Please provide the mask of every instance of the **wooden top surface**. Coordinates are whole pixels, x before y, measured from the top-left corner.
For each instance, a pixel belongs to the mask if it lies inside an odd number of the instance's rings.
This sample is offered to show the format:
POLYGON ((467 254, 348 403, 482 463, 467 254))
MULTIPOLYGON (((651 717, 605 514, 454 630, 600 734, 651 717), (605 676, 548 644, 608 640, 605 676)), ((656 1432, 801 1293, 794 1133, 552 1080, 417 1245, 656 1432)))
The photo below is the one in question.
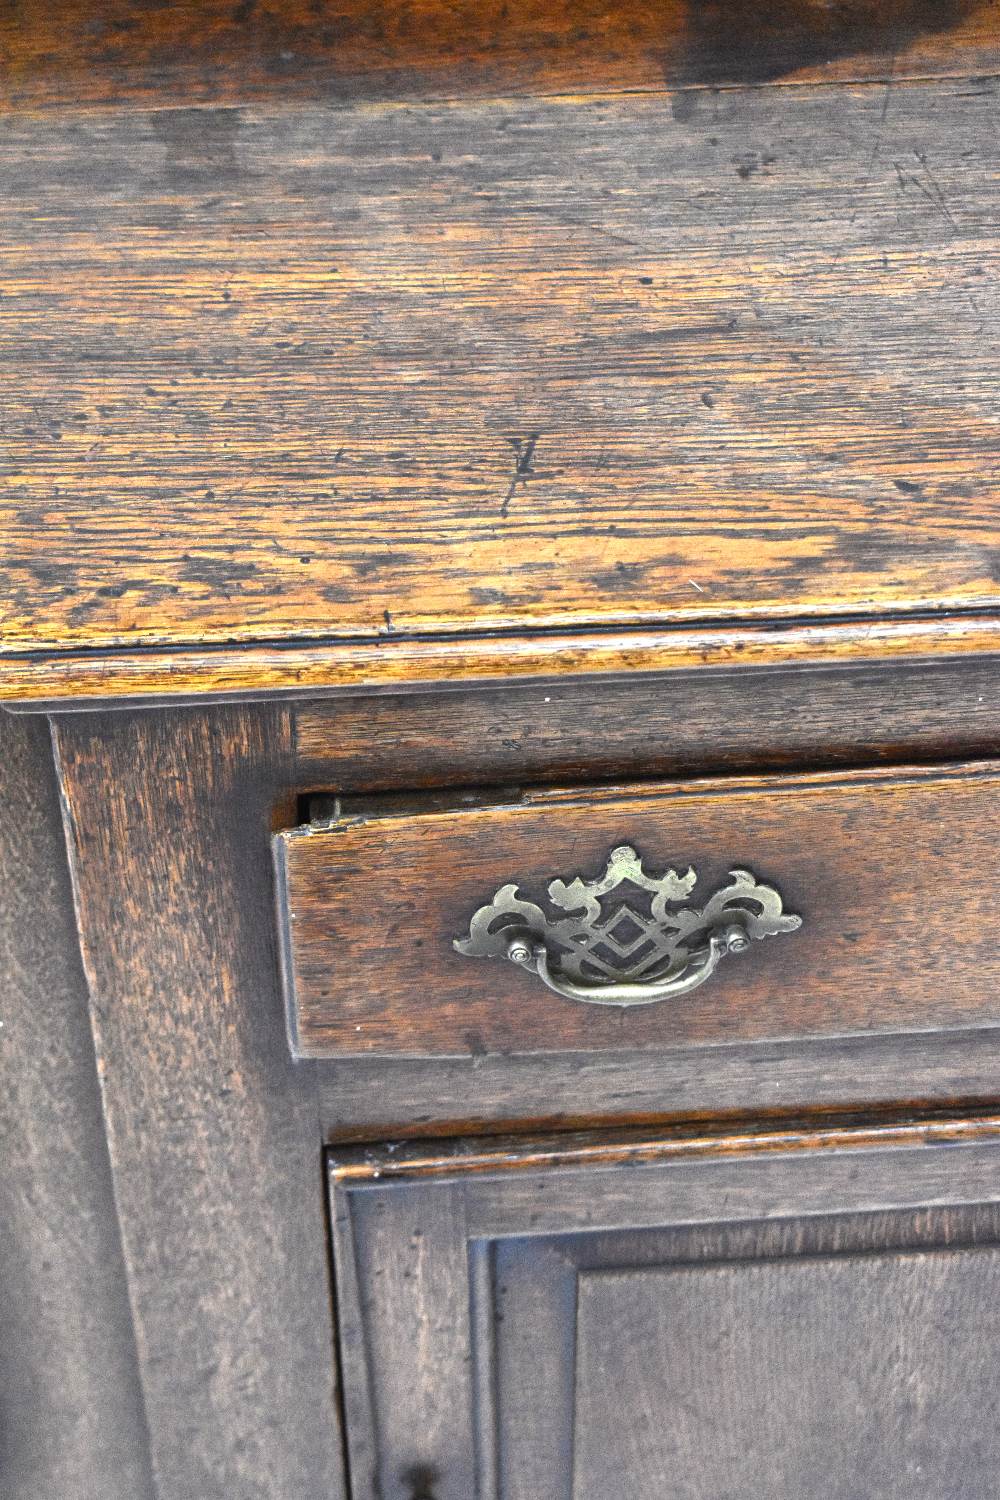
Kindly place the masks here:
MULTIPOLYGON (((130 92, 112 48, 91 84, 74 83, 70 45, 21 38, 0 127, 0 418, 0 696, 27 699, 355 685, 518 674, 517 659, 543 659, 526 674, 697 664, 712 633, 767 660, 770 627, 834 643, 820 657, 873 652, 871 622, 920 651, 1000 648, 996 435, 1000 416, 996 236, 998 82, 983 75, 996 57, 996 6, 941 7, 921 26, 917 6, 888 6, 904 44, 897 69, 880 49, 826 45, 833 61, 771 58, 723 89, 687 87, 726 70, 677 43, 664 88, 647 76, 651 32, 610 81, 639 91, 485 97, 502 72, 471 68, 449 100, 409 102, 420 59, 399 83, 317 91, 263 88, 263 64, 243 69, 245 101, 213 107, 195 62, 137 66, 130 92)), ((557 49, 539 88, 575 87, 571 48, 557 49)), ((673 6, 675 33, 691 39, 691 14, 673 6)))

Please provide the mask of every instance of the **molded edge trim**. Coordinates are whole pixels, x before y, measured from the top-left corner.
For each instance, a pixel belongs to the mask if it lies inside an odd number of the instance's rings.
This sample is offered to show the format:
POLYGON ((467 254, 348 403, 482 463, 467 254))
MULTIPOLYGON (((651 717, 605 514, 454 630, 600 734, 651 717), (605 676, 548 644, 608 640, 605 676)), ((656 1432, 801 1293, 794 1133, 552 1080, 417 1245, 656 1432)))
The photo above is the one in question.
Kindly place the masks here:
POLYGON ((117 702, 339 693, 364 693, 537 683, 571 677, 616 676, 698 670, 850 665, 1000 654, 1000 615, 951 615, 723 625, 681 629, 441 637, 400 636, 376 641, 278 642, 237 645, 0 655, 0 702, 12 709, 113 706, 117 702))

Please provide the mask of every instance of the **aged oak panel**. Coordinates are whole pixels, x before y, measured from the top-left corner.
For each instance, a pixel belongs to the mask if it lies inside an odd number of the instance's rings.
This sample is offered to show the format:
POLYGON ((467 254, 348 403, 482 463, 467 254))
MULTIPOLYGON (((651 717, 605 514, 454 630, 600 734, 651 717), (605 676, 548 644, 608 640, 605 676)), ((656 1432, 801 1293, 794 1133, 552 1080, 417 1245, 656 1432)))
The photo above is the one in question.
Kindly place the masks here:
POLYGON ((996 1117, 972 1121, 688 1137, 592 1138, 335 1153, 331 1167, 335 1254, 341 1288, 341 1344, 355 1500, 377 1494, 387 1500, 539 1500, 597 1500, 623 1492, 638 1500, 707 1500, 746 1494, 936 1500, 946 1493, 983 1500, 995 1490, 1000 1203, 996 1117), (452 1356, 456 1312, 472 1358, 459 1365, 452 1356))
POLYGON ((15 721, 0 712, 0 1049, 4 1061, 0 1102, 0 1493, 12 1500, 154 1500, 144 1407, 112 1179, 104 1133, 87 993, 80 958, 48 727, 43 719, 15 721))
POLYGON ((865 1252, 671 1269, 584 1272, 578 1283, 573 1500, 603 1500, 625 1474, 634 1500, 718 1500, 719 1495, 742 1493, 791 1500, 822 1493, 824 1500, 856 1500, 859 1494, 892 1500, 959 1495, 965 1500, 987 1500, 994 1492, 1000 1433, 990 1416, 1000 1395, 1000 1249, 974 1251, 865 1252))
POLYGON ((644 786, 456 795, 451 803, 345 803, 339 817, 278 834, 275 840, 293 1046, 301 1055, 326 1056, 371 1053, 431 1055, 615 1050, 881 1032, 974 1028, 998 1023, 993 854, 1000 825, 1000 774, 990 762, 967 766, 692 782, 644 786), (752 952, 725 960, 707 984, 687 995, 624 1010, 563 998, 504 958, 471 958, 454 952, 453 939, 466 937, 473 914, 509 883, 528 901, 543 901, 551 879, 598 878, 611 850, 626 844, 639 850, 649 875, 694 867, 700 879, 689 901, 697 907, 738 868, 780 889, 787 910, 802 917, 802 929, 752 944, 752 952))
POLYGON ((339 1496, 341 1485, 323 1207, 313 1077, 288 1059, 277 990, 267 841, 273 807, 288 768, 289 734, 280 710, 74 715, 55 726, 65 813, 108 1132, 159 1500, 265 1500, 339 1496))
POLYGON ((913 1107, 964 1102, 971 1110, 998 1106, 996 1030, 981 1029, 963 1032, 827 1038, 817 1042, 774 1042, 699 1049, 695 1068, 690 1050, 681 1048, 589 1054, 479 1055, 462 1059, 398 1059, 354 1057, 316 1064, 323 1130, 329 1141, 390 1139, 520 1129, 583 1127, 597 1120, 637 1123, 709 1117, 745 1118, 750 1111, 782 1112, 905 1103, 913 1107))
POLYGON ((1 350, 6 483, 0 514, 0 689, 11 699, 446 681, 664 667, 738 659, 838 660, 853 653, 996 651, 996 299, 989 294, 995 231, 995 80, 785 86, 345 108, 264 101, 241 109, 15 112, 4 119, 1 350), (778 619, 791 635, 775 645, 763 623, 778 619))
POLYGON ((689 671, 624 679, 603 679, 396 695, 346 696, 298 704, 291 710, 300 784, 322 792, 352 793, 529 782, 563 782, 705 775, 713 772, 971 759, 992 756, 1000 746, 1000 673, 996 659, 971 656, 963 660, 846 666, 832 669, 689 671))

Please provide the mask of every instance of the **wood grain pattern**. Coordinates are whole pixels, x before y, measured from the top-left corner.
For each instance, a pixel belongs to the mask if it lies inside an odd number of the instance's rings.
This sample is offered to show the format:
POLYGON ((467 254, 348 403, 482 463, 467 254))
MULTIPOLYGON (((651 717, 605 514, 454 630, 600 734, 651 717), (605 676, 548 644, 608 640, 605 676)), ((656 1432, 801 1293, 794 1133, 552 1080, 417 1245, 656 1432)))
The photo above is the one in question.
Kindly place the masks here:
POLYGON ((82 651, 50 656, 40 652, 0 656, 0 699, 10 694, 10 707, 24 710, 117 707, 139 698, 149 705, 194 701, 205 695, 224 700, 310 696, 325 689, 335 696, 360 692, 393 692, 586 678, 602 682, 632 675, 652 675, 710 667, 853 666, 961 661, 972 656, 994 659, 1000 652, 1000 616, 975 614, 792 625, 726 625, 656 631, 563 632, 415 640, 395 637, 378 643, 354 642, 316 646, 286 645, 163 651, 82 651))
POLYGON ((989 758, 1000 745, 1000 700, 997 665, 991 657, 823 670, 688 672, 636 677, 432 693, 346 697, 297 704, 292 712, 300 788, 343 794, 452 786, 479 786, 675 777, 723 772, 989 758))
POLYGON ((861 772, 510 794, 495 801, 457 798, 451 810, 344 808, 340 819, 279 834, 275 839, 287 936, 292 1045, 305 1056, 365 1054, 444 1055, 614 1050, 993 1025, 998 1021, 992 854, 1000 813, 997 772, 990 763, 944 770, 861 772), (729 870, 746 868, 781 891, 786 909, 803 917, 800 931, 753 944, 751 954, 724 963, 708 983, 684 998, 623 1010, 568 1001, 503 959, 472 959, 453 952, 452 943, 500 887, 513 882, 526 900, 543 900, 550 879, 598 878, 612 849, 627 842, 637 847, 649 871, 697 869, 696 905, 727 882, 729 870))
POLYGON ((311 1076, 288 1059, 276 981, 267 839, 276 788, 288 771, 288 727, 281 712, 72 717, 56 730, 86 972, 89 979, 109 1142, 139 1345, 159 1500, 254 1500, 342 1494, 315 1103, 311 1076))
POLYGON ((606 1127, 531 1137, 515 1135, 460 1140, 379 1144, 356 1148, 340 1145, 328 1154, 329 1177, 337 1189, 395 1179, 471 1181, 479 1174, 492 1177, 498 1172, 539 1172, 559 1168, 611 1168, 733 1158, 745 1161, 757 1155, 902 1149, 951 1145, 978 1146, 1000 1143, 1000 1114, 988 1110, 973 1116, 956 1109, 924 1111, 909 1110, 905 1116, 895 1112, 794 1117, 757 1117, 741 1124, 734 1121, 685 1122, 644 1132, 635 1129, 606 1127))
POLYGON ((0 1493, 12 1500, 154 1500, 146 1426, 114 1194, 104 1136, 98 1084, 48 732, 44 720, 17 722, 0 713, 0 1001, 4 1076, 0 1106, 0 1493))
POLYGON ((345 1268, 343 1366, 365 1469, 386 1500, 413 1500, 416 1473, 439 1500, 593 1500, 623 1491, 647 1498, 742 1494, 741 1478, 769 1456, 768 1424, 777 1432, 796 1410, 801 1418, 776 1471, 812 1450, 827 1450, 822 1473, 800 1471, 794 1496, 856 1495, 859 1448, 879 1493, 939 1500, 941 1453, 969 1496, 991 1494, 994 1368, 993 1331, 998 1233, 997 1119, 956 1121, 921 1138, 858 1126, 836 1140, 806 1130, 756 1143, 722 1133, 686 1158, 680 1135, 625 1160, 620 1141, 592 1142, 575 1156, 564 1138, 489 1146, 458 1142, 399 1165, 397 1149, 335 1152, 330 1165, 336 1265, 345 1268), (453 1373, 448 1360, 451 1320, 419 1316, 430 1296, 440 1305, 449 1285, 453 1307, 474 1309, 468 1366, 453 1373), (766 1389, 770 1409, 739 1441, 740 1419, 766 1389), (735 1375, 751 1334, 760 1368, 749 1386, 735 1375), (842 1426, 857 1425, 856 1439, 831 1450, 831 1414, 838 1410, 842 1426), (692 1439, 722 1406, 728 1409, 714 1444, 692 1439), (434 1413, 446 1390, 454 1393, 453 1421, 442 1435, 434 1413), (598 1368, 626 1358, 630 1376, 600 1384, 598 1368), (975 1358, 963 1362, 960 1329, 973 1341, 987 1328, 975 1358), (601 1318, 601 1297, 617 1298, 617 1320, 601 1318), (676 1460, 664 1475, 657 1461, 673 1439, 676 1460), (677 1370, 642 1385, 663 1358, 677 1370), (399 1390, 400 1366, 412 1373, 409 1388, 399 1390))
POLYGON ((573 1500, 602 1500, 626 1474, 631 1500, 715 1500, 728 1493, 766 1494, 776 1500, 855 1500, 860 1493, 895 1500, 955 1494, 966 1500, 991 1500, 1000 1453, 996 1427, 987 1419, 969 1427, 999 1396, 996 1354, 999 1331, 1000 1250, 886 1253, 664 1269, 584 1272, 578 1286, 573 1500), (608 1397, 613 1390, 621 1421, 609 1420, 608 1397))
POLYGON ((375 4, 368 0, 176 0, 168 6, 136 6, 128 0, 63 0, 46 6, 9 7, 0 18, 1 105, 20 109, 83 102, 94 105, 216 103, 275 97, 341 99, 653 88, 670 84, 719 84, 750 81, 901 77, 943 73, 986 73, 997 61, 998 7, 994 0, 848 0, 833 7, 820 0, 785 0, 750 9, 739 0, 575 0, 571 6, 550 0, 421 0, 375 4))
MULTIPOLYGON (((996 609, 996 299, 990 296, 996 85, 988 80, 856 85, 330 109, 314 105, 136 113, 62 112, 7 117, 2 158, 6 489, 0 514, 3 680, 6 696, 262 689, 509 675, 501 633, 561 630, 586 642, 527 641, 525 673, 663 666, 672 643, 643 640, 643 631, 690 624, 996 609)), ((865 651, 865 624, 838 641, 865 651)))
POLYGON ((915 1110, 963 1101, 968 1109, 992 1108, 997 1101, 995 1028, 961 1032, 828 1038, 822 1040, 700 1048, 695 1068, 690 1049, 623 1050, 588 1056, 577 1053, 479 1056, 462 1059, 415 1060, 353 1057, 344 1061, 316 1063, 322 1127, 330 1142, 384 1140, 517 1130, 580 1128, 598 1121, 646 1125, 667 1119, 745 1116, 746 1112, 872 1107, 891 1101, 915 1110))

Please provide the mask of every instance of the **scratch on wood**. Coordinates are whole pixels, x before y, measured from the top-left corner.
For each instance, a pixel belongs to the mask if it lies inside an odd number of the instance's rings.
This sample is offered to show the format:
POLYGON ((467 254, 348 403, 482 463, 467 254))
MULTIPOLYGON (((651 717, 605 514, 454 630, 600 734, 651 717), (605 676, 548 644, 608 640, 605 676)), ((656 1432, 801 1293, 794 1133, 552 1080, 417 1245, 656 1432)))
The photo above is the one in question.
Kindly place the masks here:
POLYGON ((525 442, 519 438, 510 440, 515 451, 516 458, 514 471, 505 496, 500 508, 501 517, 506 518, 518 484, 525 485, 534 472, 531 466, 536 444, 541 434, 533 431, 525 442))
POLYGON ((958 226, 944 199, 943 191, 929 167, 925 153, 915 149, 914 155, 924 171, 931 186, 929 187, 915 175, 904 170, 898 161, 892 161, 901 190, 905 191, 908 185, 912 185, 942 216, 954 232, 958 233, 958 226))

